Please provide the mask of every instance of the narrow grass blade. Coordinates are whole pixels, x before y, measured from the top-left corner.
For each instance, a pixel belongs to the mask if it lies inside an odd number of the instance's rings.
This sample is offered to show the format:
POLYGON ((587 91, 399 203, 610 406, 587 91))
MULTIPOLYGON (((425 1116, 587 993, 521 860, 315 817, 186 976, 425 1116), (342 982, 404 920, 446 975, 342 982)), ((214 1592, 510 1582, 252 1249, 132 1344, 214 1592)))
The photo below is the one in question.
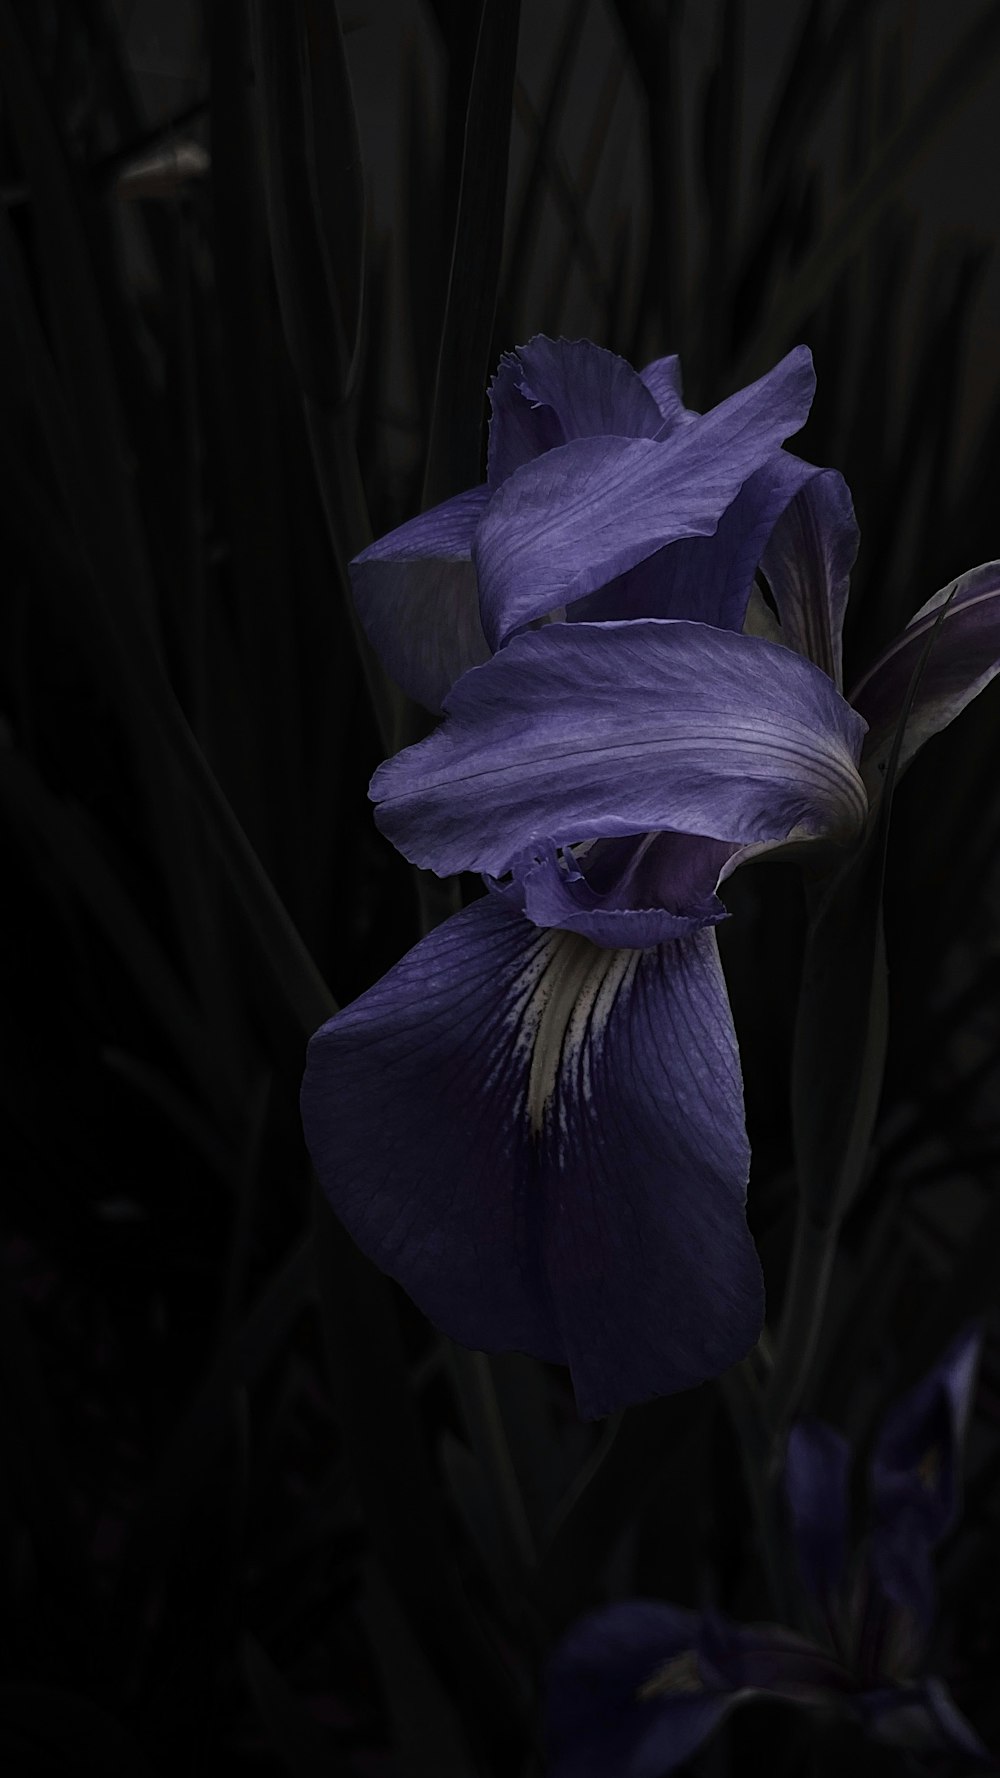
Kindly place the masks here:
POLYGON ((510 136, 510 125, 521 0, 484 0, 469 97, 459 196, 447 300, 440 345, 422 505, 427 508, 481 480, 484 401, 502 252, 510 136))
POLYGON ((314 1230, 321 1310, 334 1403, 344 1434, 348 1458, 370 1530, 374 1552, 410 1626, 460 1712, 465 1731, 489 1772, 506 1775, 522 1756, 524 1729, 517 1693, 505 1667, 463 1588, 441 1499, 430 1472, 417 1420, 389 1282, 361 1255, 316 1190, 314 1230))
POLYGON ((875 1120, 886 1053, 888 1006, 882 918, 882 897, 896 771, 905 728, 926 662, 950 602, 946 600, 921 652, 900 712, 878 802, 860 847, 825 893, 811 923, 806 950, 795 1039, 792 1088, 793 1131, 800 1192, 811 1220, 819 1231, 839 1224, 858 1192, 875 1120))
POLYGON ((934 75, 916 103, 874 157, 864 175, 842 203, 814 249, 792 275, 763 328, 744 355, 737 370, 736 382, 748 381, 772 362, 818 304, 836 277, 875 227, 887 206, 959 108, 989 72, 1000 52, 1000 9, 988 3, 934 75))
POLYGON ((344 1752, 338 1749, 329 1732, 325 1731, 304 1702, 296 1696, 256 1637, 248 1633, 243 1637, 242 1662, 245 1679, 275 1752, 291 1778, 355 1778, 357 1769, 344 1752))

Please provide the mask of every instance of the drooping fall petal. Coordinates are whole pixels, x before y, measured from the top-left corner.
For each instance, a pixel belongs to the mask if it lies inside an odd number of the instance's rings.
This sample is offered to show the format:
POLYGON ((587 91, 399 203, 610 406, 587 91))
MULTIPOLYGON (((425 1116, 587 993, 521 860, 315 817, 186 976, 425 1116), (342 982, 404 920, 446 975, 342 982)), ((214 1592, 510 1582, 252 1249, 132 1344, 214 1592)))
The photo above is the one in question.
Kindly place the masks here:
POLYGON ((749 1164, 738 1054, 714 936, 708 929, 655 949, 602 950, 575 933, 543 931, 492 895, 438 927, 378 983, 313 1037, 303 1091, 303 1120, 315 1167, 333 1207, 363 1251, 403 1285, 429 1318, 460 1342, 487 1350, 520 1350, 569 1364, 581 1413, 594 1416, 702 1381, 735 1363, 755 1343, 762 1316, 761 1271, 743 1214, 749 1164))

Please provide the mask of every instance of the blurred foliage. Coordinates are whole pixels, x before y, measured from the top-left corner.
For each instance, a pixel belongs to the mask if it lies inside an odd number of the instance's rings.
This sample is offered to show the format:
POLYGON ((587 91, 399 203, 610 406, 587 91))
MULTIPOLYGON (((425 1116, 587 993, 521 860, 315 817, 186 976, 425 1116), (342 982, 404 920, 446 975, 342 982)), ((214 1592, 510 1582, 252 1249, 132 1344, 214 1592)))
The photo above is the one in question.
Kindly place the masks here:
MULTIPOLYGON (((435 900, 373 831, 364 792, 378 757, 420 723, 361 645, 347 595, 346 560, 373 535, 480 474, 487 371, 502 351, 536 330, 583 332, 636 360, 679 349, 691 404, 705 406, 804 338, 817 354, 820 393, 801 450, 848 476, 864 534, 848 626, 848 678, 913 609, 955 572, 1000 552, 994 482, 1000 437, 998 366, 968 363, 969 322, 996 234, 936 240, 919 283, 911 179, 999 60, 1000 10, 962 8, 925 83, 908 76, 912 8, 900 0, 801 0, 753 141, 743 126, 747 42, 760 10, 733 0, 564 0, 519 23, 514 0, 439 0, 390 13, 370 0, 206 0, 168 13, 186 78, 142 81, 128 9, 97 0, 0 0, 0 334, 3 596, 0 606, 0 817, 3 827, 6 1215, 0 1274, 0 1556, 5 1576, 0 1750, 10 1773, 510 1774, 536 1771, 537 1676, 549 1639, 583 1606, 630 1588, 695 1604, 711 1592, 743 1617, 771 1610, 724 1405, 710 1387, 582 1428, 557 1369, 454 1353, 358 1255, 314 1196, 296 1116, 304 1040, 333 1004, 361 992, 412 942, 435 900), (384 34, 382 106, 353 108, 351 77, 384 34), (970 380, 977 383, 980 436, 961 436, 970 380)), ((894 807, 886 917, 892 1004, 889 1074, 864 1186, 845 1228, 811 1402, 863 1439, 888 1392, 921 1372, 969 1313, 993 1307, 1000 1256, 999 697, 988 693, 904 781, 894 807)), ((756 1146, 750 1205, 774 1303, 780 1303, 793 1211, 787 1084, 804 917, 793 875, 777 869, 734 880, 725 942, 756 1146)), ((996 1688, 1000 1375, 987 1349, 966 1521, 945 1553, 941 1669, 987 1741, 1000 1745, 996 1688)), ((799 1724, 764 1706, 736 1719, 701 1760, 702 1770, 821 1770, 799 1724)), ((895 1763, 829 1740, 821 1757, 895 1763)))

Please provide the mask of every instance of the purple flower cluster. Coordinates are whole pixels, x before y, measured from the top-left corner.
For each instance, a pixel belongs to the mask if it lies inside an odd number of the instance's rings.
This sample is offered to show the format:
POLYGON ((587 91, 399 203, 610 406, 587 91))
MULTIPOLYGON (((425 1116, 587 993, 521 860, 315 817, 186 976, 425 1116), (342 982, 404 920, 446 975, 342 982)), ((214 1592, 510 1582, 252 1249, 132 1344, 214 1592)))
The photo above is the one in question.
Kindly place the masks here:
MULTIPOLYGON (((783 449, 806 420, 815 387, 810 353, 798 347, 761 379, 703 415, 684 408, 676 358, 659 359, 640 373, 594 344, 537 338, 502 360, 493 384, 487 482, 391 532, 353 564, 354 597, 367 633, 397 684, 444 719, 431 737, 383 764, 371 784, 380 827, 408 859, 437 873, 481 872, 489 893, 434 931, 312 1040, 303 1094, 304 1129, 324 1191, 356 1241, 454 1340, 485 1350, 519 1350, 569 1365, 581 1414, 594 1416, 719 1375, 754 1346, 764 1314, 761 1271, 744 1215, 749 1166, 739 1055, 714 930, 726 914, 719 887, 741 863, 784 848, 842 857, 863 832, 915 659, 945 593, 928 602, 847 699, 842 694, 840 637, 858 531, 844 480, 783 449)), ((1000 564, 988 564, 959 581, 909 724, 903 760, 954 717, 1000 667, 1000 564)))
POLYGON ((552 1661, 547 1704, 551 1778, 661 1778, 690 1757, 735 1705, 756 1696, 852 1715, 876 1738, 904 1746, 921 1762, 951 1761, 962 1772, 994 1766, 989 1753, 957 1708, 943 1682, 921 1670, 933 1618, 932 1553, 958 1520, 962 1452, 981 1337, 978 1328, 962 1333, 936 1369, 890 1409, 876 1440, 870 1474, 870 1526, 849 1560, 849 1445, 840 1433, 818 1421, 797 1423, 789 1438, 785 1476, 789 1529, 802 1579, 819 1626, 813 1639, 771 1624, 736 1625, 714 1612, 696 1613, 656 1601, 626 1601, 593 1614, 570 1631, 552 1661))

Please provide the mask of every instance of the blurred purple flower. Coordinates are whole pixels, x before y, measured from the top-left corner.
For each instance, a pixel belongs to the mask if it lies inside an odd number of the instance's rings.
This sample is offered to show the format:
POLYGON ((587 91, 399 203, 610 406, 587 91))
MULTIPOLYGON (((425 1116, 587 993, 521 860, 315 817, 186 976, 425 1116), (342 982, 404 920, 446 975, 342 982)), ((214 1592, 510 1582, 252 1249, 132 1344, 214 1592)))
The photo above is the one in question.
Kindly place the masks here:
POLYGON ((966 1329, 927 1378, 892 1407, 877 1438, 871 1473, 871 1531, 848 1570, 848 1443, 841 1435, 818 1421, 796 1423, 789 1438, 785 1478, 790 1531, 802 1580, 827 1628, 815 1641, 773 1625, 736 1626, 715 1613, 694 1613, 660 1602, 630 1601, 593 1613, 567 1634, 552 1660, 547 1705, 551 1778, 660 1778, 690 1757, 737 1703, 758 1695, 850 1713, 878 1739, 899 1743, 927 1762, 958 1758, 961 1770, 994 1764, 986 1748, 955 1706, 942 1680, 920 1672, 931 1622, 930 1552, 959 1518, 962 1451, 982 1333, 966 1329))
MULTIPOLYGON (((780 448, 805 422, 815 386, 810 353, 798 347, 767 375, 702 416, 682 407, 677 359, 661 359, 640 373, 594 344, 537 339, 502 360, 493 387, 487 483, 423 514, 367 549, 352 567, 356 604, 368 634, 397 683, 446 720, 429 739, 386 762, 372 781, 379 825, 410 861, 438 872, 481 871, 491 893, 437 929, 313 1039, 302 1097, 306 1135, 324 1190, 357 1243, 455 1340, 486 1350, 515 1349, 569 1364, 581 1413, 589 1417, 697 1383, 733 1365, 755 1342, 764 1312, 760 1268, 744 1219, 749 1163, 738 1052, 713 927, 727 915, 717 889, 742 861, 783 846, 852 845, 869 807, 858 763, 874 787, 924 621, 921 615, 862 683, 859 716, 841 696, 840 633, 858 534, 845 482, 780 448), (775 610, 754 584, 761 568, 775 610), (875 748, 865 767, 865 719, 875 748)), ((941 641, 914 719, 919 738, 946 723, 998 666, 1000 570, 977 570, 943 626, 961 647, 941 641)))

